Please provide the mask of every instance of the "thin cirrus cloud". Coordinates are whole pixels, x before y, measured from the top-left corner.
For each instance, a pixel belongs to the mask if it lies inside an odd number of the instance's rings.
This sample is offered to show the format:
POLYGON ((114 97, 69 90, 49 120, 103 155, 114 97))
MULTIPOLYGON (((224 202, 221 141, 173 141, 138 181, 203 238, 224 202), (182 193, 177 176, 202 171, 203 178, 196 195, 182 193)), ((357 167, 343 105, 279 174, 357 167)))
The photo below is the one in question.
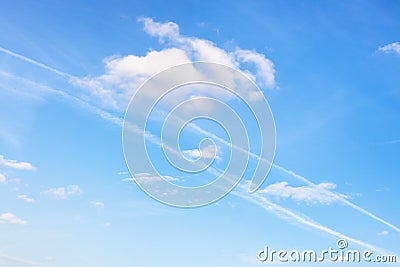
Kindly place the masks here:
POLYGON ((105 205, 103 202, 99 201, 91 201, 91 206, 97 208, 102 209, 106 206, 105 205))
POLYGON ((385 142, 385 144, 400 144, 400 139, 395 139, 397 140, 393 140, 385 142))
POLYGON ((7 223, 14 224, 23 225, 27 224, 27 222, 17 217, 15 214, 11 213, 2 213, 4 214, 0 214, 0 223, 7 223))
POLYGON ((31 164, 32 163, 24 162, 19 162, 16 160, 7 159, 2 155, 0 155, 0 165, 14 169, 21 170, 28 170, 32 171, 36 170, 36 167, 31 164))
POLYGON ((17 198, 26 202, 30 203, 34 203, 35 201, 35 199, 31 198, 26 195, 18 195, 17 198))
POLYGON ((378 233, 378 236, 385 236, 389 235, 389 232, 385 230, 383 231, 378 233))
POLYGON ((65 200, 73 196, 78 196, 82 194, 83 192, 83 190, 77 185, 70 185, 66 187, 50 188, 43 191, 40 193, 43 195, 51 196, 58 200, 65 200))
POLYGON ((139 173, 132 175, 135 177, 125 178, 121 180, 125 182, 130 182, 132 181, 140 183, 152 183, 162 181, 163 179, 167 181, 173 182, 174 181, 179 181, 179 179, 175 177, 167 176, 159 177, 161 176, 155 176, 148 173, 139 173))
POLYGON ((38 266, 38 263, 30 261, 25 260, 20 258, 14 257, 0 253, 0 263, 5 263, 6 265, 4 266, 38 266))
POLYGON ((378 49, 378 51, 385 52, 390 52, 395 53, 399 55, 400 55, 400 43, 398 42, 394 42, 383 46, 378 49))

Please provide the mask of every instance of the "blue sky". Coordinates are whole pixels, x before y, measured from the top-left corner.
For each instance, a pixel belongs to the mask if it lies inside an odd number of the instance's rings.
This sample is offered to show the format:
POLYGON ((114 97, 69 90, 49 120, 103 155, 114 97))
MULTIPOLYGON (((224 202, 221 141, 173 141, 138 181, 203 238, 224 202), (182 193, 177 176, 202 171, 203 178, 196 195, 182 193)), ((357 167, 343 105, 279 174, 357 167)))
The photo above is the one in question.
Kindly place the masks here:
MULTIPOLYGON (((400 220, 397 204, 399 200, 400 106, 400 19, 400 4, 393 1, 335 1, 313 2, 309 1, 195 2, 118 1, 111 3, 71 1, 67 3, 16 1, 2 4, 0 14, 0 214, 0 266, 238 266, 258 266, 257 251, 267 245, 275 249, 325 249, 335 246, 338 237, 347 239, 351 248, 372 249, 378 254, 399 254, 400 220), (216 203, 198 209, 183 209, 166 206, 150 198, 132 181, 125 162, 121 138, 121 123, 130 98, 143 81, 168 66, 195 60, 213 61, 235 66, 248 74, 261 89, 271 108, 276 123, 276 150, 274 166, 258 193, 250 194, 241 186, 216 203)), ((189 155, 195 154, 200 136, 189 132, 182 145, 189 155)), ((156 145, 148 144, 156 163, 163 160, 156 145)), ((221 129, 203 122, 202 127, 226 137, 221 129)), ((188 184, 188 177, 179 177, 165 169, 165 175, 180 179, 176 183, 188 184)), ((218 167, 223 167, 229 153, 222 148, 218 167)), ((194 184, 210 180, 210 173, 196 177, 194 184)), ((251 142, 257 146, 256 134, 250 125, 251 142)), ((237 105, 237 112, 247 116, 244 107, 237 105)), ((254 160, 249 161, 249 172, 256 166, 254 160)), ((210 90, 209 95, 225 98, 210 90)), ((150 127, 159 125, 155 118, 150 127)))

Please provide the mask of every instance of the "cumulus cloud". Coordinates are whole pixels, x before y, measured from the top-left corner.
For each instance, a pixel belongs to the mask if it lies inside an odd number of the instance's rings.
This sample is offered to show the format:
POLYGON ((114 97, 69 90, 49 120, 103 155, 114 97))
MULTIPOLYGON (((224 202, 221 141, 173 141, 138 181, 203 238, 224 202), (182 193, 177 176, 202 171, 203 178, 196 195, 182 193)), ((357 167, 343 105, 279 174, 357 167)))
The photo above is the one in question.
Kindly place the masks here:
POLYGON ((105 73, 99 77, 91 78, 93 77, 77 78, 71 79, 72 83, 87 90, 91 97, 97 99, 102 107, 113 110, 119 111, 125 109, 128 102, 137 88, 149 78, 153 75, 171 66, 191 61, 182 50, 174 48, 168 48, 161 51, 150 51, 144 56, 128 55, 123 57, 119 56, 109 57, 104 60, 105 66, 105 73))
MULTIPOLYGON (((336 188, 336 185, 332 183, 321 183, 314 186, 305 186, 295 187, 289 186, 287 182, 278 182, 270 185, 264 189, 259 191, 259 192, 280 198, 287 199, 289 198, 300 202, 304 202, 308 204, 317 204, 330 205, 331 203, 340 201, 340 197, 336 194, 332 194, 332 190, 336 188)), ((340 195, 342 197, 348 198, 348 196, 340 195)))
POLYGON ((35 201, 34 199, 29 197, 26 195, 18 195, 17 198, 29 203, 34 203, 35 201))
POLYGON ((393 42, 395 43, 388 44, 379 48, 378 51, 385 52, 393 52, 400 55, 400 43, 398 42, 393 42))
POLYGON ((178 24, 171 22, 162 23, 156 22, 150 18, 140 18, 139 21, 143 23, 145 32, 152 36, 158 37, 161 42, 173 47, 177 48, 184 52, 192 61, 212 61, 232 67, 242 68, 244 62, 252 64, 255 69, 254 73, 248 71, 244 71, 251 77, 255 79, 262 86, 273 87, 275 82, 275 72, 273 62, 264 55, 253 50, 246 50, 239 47, 232 51, 229 51, 219 47, 211 41, 194 37, 188 37, 180 34, 178 24))
POLYGON ((5 214, 0 214, 0 223, 5 223, 16 224, 23 225, 27 224, 27 222, 18 218, 17 216, 12 213, 3 213, 5 214))
POLYGON ((19 170, 29 170, 33 171, 36 170, 36 166, 35 168, 31 163, 25 162, 18 162, 17 160, 13 160, 7 159, 2 155, 0 155, 0 165, 19 170))
MULTIPOLYGON (((265 57, 265 55, 258 53, 254 51, 238 49, 235 51, 235 55, 238 60, 242 62, 251 64, 256 67, 256 76, 255 80, 260 84, 266 86, 271 87, 275 84, 275 79, 274 72, 275 74, 274 66, 271 60, 265 57)), ((251 77, 251 73, 247 72, 251 77)))
MULTIPOLYGON (((231 51, 226 50, 216 45, 212 41, 195 37, 190 37, 182 35, 177 24, 173 22, 167 22, 163 23, 157 22, 150 18, 141 18, 137 20, 143 24, 143 29, 148 35, 156 37, 164 48, 158 51, 150 50, 144 56, 135 55, 117 56, 119 55, 109 57, 104 60, 105 68, 105 73, 97 77, 71 78, 70 81, 99 101, 103 108, 120 111, 125 110, 127 104, 137 88, 145 81, 153 75, 169 67, 183 63, 198 61, 209 61, 224 64, 231 67, 239 68, 257 83, 264 88, 274 88, 275 80, 275 72, 273 63, 264 55, 253 50, 246 50, 238 47, 231 51)), ((248 93, 253 95, 252 100, 257 101, 263 94, 248 93)), ((189 94, 184 97, 190 97, 194 95, 189 94)), ((214 93, 211 89, 209 93, 213 94, 214 93)))
POLYGON ((164 41, 166 37, 167 38, 169 39, 174 38, 178 38, 180 34, 179 31, 179 26, 175 23, 173 22, 161 23, 153 21, 153 19, 145 17, 142 17, 138 19, 138 21, 143 23, 144 27, 144 29, 149 35, 159 37, 160 41, 164 41))
POLYGON ((41 192, 42 195, 44 195, 52 196, 56 199, 60 200, 64 200, 67 199, 72 196, 77 196, 82 194, 83 192, 83 190, 77 185, 70 185, 66 187, 50 188, 41 192))

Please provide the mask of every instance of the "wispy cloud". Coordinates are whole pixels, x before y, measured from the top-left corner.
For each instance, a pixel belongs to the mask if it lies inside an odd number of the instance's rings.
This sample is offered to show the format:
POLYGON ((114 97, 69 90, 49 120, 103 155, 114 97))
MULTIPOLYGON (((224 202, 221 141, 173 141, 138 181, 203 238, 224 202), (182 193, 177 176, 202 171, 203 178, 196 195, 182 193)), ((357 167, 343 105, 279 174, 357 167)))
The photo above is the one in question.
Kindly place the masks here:
POLYGON ((385 144, 400 144, 400 139, 395 139, 397 140, 393 140, 385 142, 385 144))
POLYGON ((65 200, 69 198, 69 197, 81 195, 83 192, 83 190, 77 185, 70 185, 66 187, 50 188, 41 192, 42 195, 46 195, 54 197, 56 199, 61 200, 65 200))
POLYGON ((380 236, 385 236, 389 235, 389 232, 385 230, 383 231, 378 233, 377 235, 380 236))
POLYGON ((392 52, 397 54, 400 55, 400 43, 398 42, 395 42, 388 44, 379 48, 378 51, 385 52, 392 52))
POLYGON ((7 180, 5 175, 0 173, 0 183, 5 184, 7 183, 7 180))
POLYGON ((102 209, 106 206, 105 205, 103 202, 99 201, 91 201, 91 206, 97 208, 102 209))
POLYGON ((31 198, 26 195, 18 195, 17 198, 26 202, 30 203, 34 203, 35 201, 35 199, 31 198))
POLYGON ((0 263, 2 262, 8 265, 5 266, 15 266, 17 263, 18 265, 19 266, 37 266, 38 264, 38 263, 15 257, 10 256, 5 254, 0 253, 0 263))
POLYGON ((27 224, 27 222, 17 217, 15 214, 11 213, 2 213, 4 214, 0 214, 0 223, 7 223, 14 224, 23 225, 27 224))
POLYGON ((28 170, 32 171, 36 170, 36 166, 35 168, 31 163, 25 162, 18 162, 17 160, 13 160, 7 159, 2 155, 0 155, 0 165, 19 170, 28 170))
POLYGON ((159 177, 161 176, 155 176, 148 173, 138 173, 133 175, 135 176, 134 177, 128 178, 123 179, 122 181, 127 182, 134 181, 142 184, 147 183, 152 183, 162 181, 162 179, 172 182, 173 181, 179 181, 179 179, 174 177, 169 176, 165 176, 159 177))
POLYGON ((195 160, 200 158, 215 159, 220 159, 220 156, 218 156, 218 153, 220 153, 220 149, 219 148, 214 146, 215 145, 210 145, 201 149, 197 149, 185 150, 182 151, 183 154, 188 157, 192 160, 195 160))
MULTIPOLYGON (((257 191, 261 194, 265 194, 276 197, 281 198, 290 198, 296 201, 300 201, 304 202, 308 204, 320 204, 329 205, 335 202, 339 201, 339 199, 336 195, 331 193, 331 190, 336 188, 336 184, 330 183, 321 183, 314 186, 307 186, 293 187, 288 185, 288 182, 280 182, 273 184, 269 185, 264 189, 257 191)), ((348 198, 348 196, 341 195, 345 198, 348 198)))

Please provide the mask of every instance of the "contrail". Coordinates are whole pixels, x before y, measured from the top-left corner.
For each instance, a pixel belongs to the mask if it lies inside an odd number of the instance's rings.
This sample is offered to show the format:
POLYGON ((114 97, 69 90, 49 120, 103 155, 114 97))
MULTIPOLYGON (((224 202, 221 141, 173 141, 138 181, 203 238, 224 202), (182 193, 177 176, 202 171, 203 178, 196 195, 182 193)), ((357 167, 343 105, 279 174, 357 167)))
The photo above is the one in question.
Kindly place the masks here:
MULTIPOLYGON (((332 191, 322 188, 318 188, 325 193, 336 198, 337 200, 359 212, 360 212, 379 222, 380 222, 394 230, 400 233, 400 228, 388 222, 372 213, 357 205, 348 200, 341 195, 332 191)), ((233 144, 231 144, 222 138, 219 137, 214 134, 209 132, 194 124, 195 123, 191 123, 187 125, 189 126, 197 131, 202 134, 215 139, 220 142, 220 143, 244 153, 248 153, 251 157, 269 164, 269 161, 265 159, 261 158, 257 154, 247 151, 243 148, 237 147, 233 144)), ((312 187, 316 188, 317 185, 306 178, 296 173, 281 166, 276 164, 272 164, 272 167, 277 169, 303 182, 312 187)))
MULTIPOLYGON (((318 188, 325 193, 335 198, 339 201, 355 210, 364 214, 375 220, 384 224, 394 230, 400 233, 400 228, 388 222, 372 213, 357 205, 348 200, 341 195, 332 191, 322 188, 318 188)), ((207 131, 197 125, 193 123, 189 123, 188 126, 200 133, 212 138, 220 142, 220 143, 244 153, 248 153, 251 157, 269 164, 269 161, 260 157, 256 154, 248 151, 242 148, 236 146, 219 137, 214 134, 207 131)), ((317 185, 306 178, 296 173, 281 166, 276 164, 272 164, 272 167, 277 169, 303 182, 312 187, 316 188, 317 185)))
POLYGON ((383 255, 394 255, 394 253, 381 248, 377 247, 365 242, 352 237, 348 236, 330 228, 313 221, 302 216, 275 203, 270 202, 269 200, 261 196, 257 193, 250 194, 236 191, 233 191, 232 193, 257 205, 269 212, 274 212, 277 216, 290 222, 289 218, 290 219, 296 222, 313 228, 321 231, 338 238, 345 239, 359 245, 363 247, 379 253, 383 255))
MULTIPOLYGON (((45 92, 57 95, 75 103, 106 120, 116 125, 116 126, 123 127, 123 119, 108 112, 96 107, 90 104, 86 101, 76 96, 70 94, 62 90, 56 89, 33 81, 22 77, 16 76, 13 74, 0 70, 0 74, 9 78, 20 81, 27 84, 31 87, 33 87, 45 92)), ((67 74, 70 77, 74 77, 74 76, 67 74)))
MULTIPOLYGON (((370 212, 359 206, 349 201, 339 194, 325 189, 319 189, 326 191, 325 193, 332 195, 344 204, 365 215, 389 227, 399 233, 400 233, 400 228, 392 224, 370 212)), ((63 72, 44 64, 27 57, 4 48, 0 46, 0 51, 14 57, 37 66, 41 68, 66 78, 73 79, 80 79, 73 75, 63 72)), ((81 104, 93 112, 99 115, 103 118, 121 127, 123 119, 113 115, 89 104, 81 99, 71 95, 67 94, 66 96, 73 98, 81 104)), ((259 157, 258 155, 240 148, 213 134, 192 123, 187 125, 196 130, 200 133, 210 137, 214 138, 223 144, 243 152, 248 153, 252 157, 264 162, 269 162, 265 159, 259 157)), ((317 186, 308 179, 300 175, 281 166, 276 164, 272 164, 272 168, 273 167, 313 187, 317 186)), ((64 91, 55 90, 59 93, 62 92, 66 94, 64 91)))
POLYGON ((26 62, 32 64, 41 68, 49 71, 60 76, 71 79, 72 78, 77 78, 77 77, 64 72, 58 70, 54 68, 34 60, 30 58, 26 57, 22 55, 9 50, 2 47, 0 47, 0 51, 11 56, 26 62))
MULTIPOLYGON (((392 224, 386 221, 370 212, 355 204, 351 202, 338 193, 333 192, 329 190, 323 189, 323 191, 329 195, 334 196, 336 199, 352 208, 368 216, 373 219, 377 220, 377 221, 382 223, 394 230, 400 233, 400 228, 399 228, 392 224)), ((316 187, 316 184, 315 184, 306 178, 300 175, 281 166, 274 164, 275 168, 280 170, 305 183, 313 187, 316 187)))

